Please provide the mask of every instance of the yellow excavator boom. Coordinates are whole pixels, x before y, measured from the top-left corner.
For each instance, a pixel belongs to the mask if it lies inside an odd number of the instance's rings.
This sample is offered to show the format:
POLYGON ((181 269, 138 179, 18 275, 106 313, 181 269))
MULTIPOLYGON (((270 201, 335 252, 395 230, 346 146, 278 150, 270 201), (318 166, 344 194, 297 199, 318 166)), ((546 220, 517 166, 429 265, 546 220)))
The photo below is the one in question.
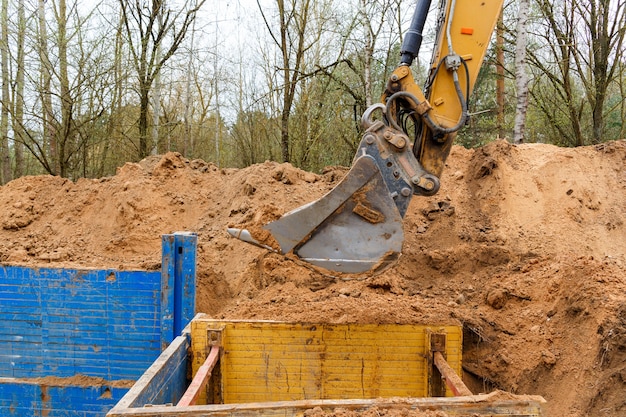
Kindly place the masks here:
POLYGON ((422 35, 432 0, 418 0, 410 27, 402 43, 400 63, 388 80, 381 102, 372 106, 363 114, 362 125, 365 131, 350 170, 338 185, 322 198, 287 213, 277 220, 264 226, 262 233, 252 233, 247 229, 231 228, 227 231, 234 237, 283 254, 292 253, 304 261, 318 267, 343 273, 360 273, 381 270, 391 265, 400 256, 404 239, 402 222, 413 195, 433 195, 438 192, 444 164, 457 133, 469 121, 468 102, 501 10, 503 0, 440 0, 437 18, 435 43, 432 55, 429 75, 422 90, 414 80, 411 65, 420 52, 422 35))

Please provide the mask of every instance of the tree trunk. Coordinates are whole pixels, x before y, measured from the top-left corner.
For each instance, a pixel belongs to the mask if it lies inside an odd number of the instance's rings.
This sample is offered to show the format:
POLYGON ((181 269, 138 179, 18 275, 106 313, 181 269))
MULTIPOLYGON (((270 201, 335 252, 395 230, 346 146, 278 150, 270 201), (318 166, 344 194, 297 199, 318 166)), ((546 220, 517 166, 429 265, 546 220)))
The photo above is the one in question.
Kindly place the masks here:
POLYGON ((282 94, 281 127, 281 152, 283 162, 290 162, 290 143, 289 122, 297 84, 300 82, 300 73, 304 58, 307 29, 306 29, 309 19, 308 15, 311 7, 311 0, 305 0, 300 3, 298 1, 292 0, 290 4, 291 9, 287 10, 284 0, 276 0, 279 22, 279 36, 275 35, 273 25, 270 25, 259 2, 257 3, 265 21, 266 26, 281 54, 283 83, 282 94))
POLYGON ((10 81, 10 77, 8 65, 9 54, 8 17, 8 0, 2 0, 1 11, 1 30, 2 34, 1 39, 0 57, 2 74, 2 98, 0 118, 0 185, 10 181, 12 173, 8 133, 9 129, 9 118, 10 96, 9 87, 10 81))
POLYGON ((120 16, 116 31, 113 67, 114 81, 113 93, 109 113, 110 117, 107 126, 107 134, 108 140, 104 140, 98 171, 98 176, 104 176, 107 165, 107 161, 110 147, 112 140, 117 136, 118 128, 120 124, 119 120, 121 116, 123 89, 123 79, 122 58, 124 41, 123 40, 123 17, 120 10, 120 16))
POLYGON ((67 22, 66 0, 59 0, 59 11, 57 19, 58 33, 58 47, 59 59, 61 115, 61 121, 62 131, 60 132, 58 144, 58 153, 59 175, 65 177, 69 174, 68 170, 69 166, 69 154, 74 147, 70 143, 73 139, 73 124, 72 115, 73 101, 70 90, 68 71, 67 47, 68 43, 66 30, 67 22))
POLYGON ((42 121, 43 139, 41 159, 45 169, 52 175, 57 175, 59 170, 58 166, 56 132, 54 125, 54 120, 52 106, 51 79, 51 64, 48 58, 48 53, 47 32, 45 16, 45 0, 38 0, 39 44, 40 71, 41 77, 40 95, 42 106, 42 121))
POLYGON ((155 78, 153 91, 152 98, 152 112, 153 110, 152 121, 153 121, 151 131, 152 129, 151 138, 151 150, 150 155, 156 155, 164 150, 159 148, 159 144, 163 149, 163 147, 159 142, 159 129, 160 119, 159 121, 161 110, 160 106, 161 94, 161 83, 160 74, 157 74, 155 78))
MULTIPOLYGON (((606 93, 610 83, 615 64, 609 64, 610 60, 620 62, 619 56, 613 56, 611 44, 615 45, 619 54, 624 37, 624 20, 621 18, 621 31, 617 33, 611 31, 620 24, 620 17, 615 17, 615 22, 611 22, 610 0, 591 0, 588 5, 590 13, 584 13, 589 16, 589 30, 591 35, 592 59, 593 88, 588 88, 593 95, 588 99, 592 104, 592 118, 593 122, 592 135, 593 144, 602 142, 604 130, 604 107, 606 99, 606 93)), ((619 16, 620 6, 614 6, 615 16, 619 16)), ((622 2, 621 9, 622 17, 626 7, 622 2)), ((588 10, 583 9, 583 13, 588 10)))
POLYGON ((365 107, 368 108, 373 104, 372 70, 373 52, 374 46, 370 20, 368 18, 365 7, 366 5, 366 0, 361 0, 360 3, 361 11, 363 19, 363 25, 365 32, 365 53, 363 58, 364 60, 364 76, 365 98, 365 107))
MULTIPOLYGON (((185 135, 183 145, 183 154, 187 157, 195 156, 192 133, 192 123, 191 121, 192 113, 191 109, 192 105, 191 81, 193 70, 194 49, 195 33, 195 19, 191 29, 191 36, 188 60, 188 66, 189 70, 186 74, 186 89, 185 104, 184 119, 185 135)), ((218 32, 217 27, 217 14, 215 28, 217 37, 218 32)), ((215 61, 217 61, 217 54, 215 54, 215 61)), ((217 41, 216 43, 216 49, 217 47, 217 41)))
POLYGON ((13 129, 15 137, 14 143, 15 153, 15 164, 14 177, 17 178, 25 175, 24 162, 24 143, 27 136, 24 130, 24 93, 25 85, 24 81, 25 73, 25 41, 26 23, 24 7, 24 0, 18 0, 18 27, 16 52, 17 56, 15 82, 13 120, 13 129))
POLYGON ((519 4, 518 19, 516 31, 517 37, 515 53, 516 84, 517 96, 513 143, 519 144, 524 142, 527 109, 528 107, 528 77, 526 71, 526 56, 527 20, 529 4, 529 0, 519 0, 519 4))
POLYGON ((502 139, 506 137, 505 124, 505 76, 504 49, 504 31, 503 14, 501 11, 496 30, 496 105, 497 107, 496 126, 498 134, 498 138, 502 139))
POLYGON ((148 120, 149 98, 149 88, 145 84, 140 86, 141 93, 140 96, 140 112, 138 124, 139 132, 139 159, 142 159, 148 156, 148 120))
MULTIPOLYGON (((153 121, 152 125, 151 155, 156 155, 161 152, 160 146, 163 147, 160 143, 159 136, 159 129, 161 109, 160 107, 161 103, 161 81, 160 70, 154 75, 154 85, 152 97, 152 109, 153 113, 152 121, 153 121)), ((155 59, 158 63, 161 59, 161 46, 160 43, 155 45, 154 53, 155 59)), ((161 33, 163 29, 163 18, 162 14, 158 14, 157 20, 158 32, 161 33)))
POLYGON ((286 15, 285 5, 283 0, 277 0, 280 18, 280 45, 283 61, 283 76, 284 80, 283 107, 281 115, 281 153, 283 162, 289 162, 290 158, 289 141, 289 118, 291 110, 290 79, 291 81, 288 42, 289 31, 286 15))

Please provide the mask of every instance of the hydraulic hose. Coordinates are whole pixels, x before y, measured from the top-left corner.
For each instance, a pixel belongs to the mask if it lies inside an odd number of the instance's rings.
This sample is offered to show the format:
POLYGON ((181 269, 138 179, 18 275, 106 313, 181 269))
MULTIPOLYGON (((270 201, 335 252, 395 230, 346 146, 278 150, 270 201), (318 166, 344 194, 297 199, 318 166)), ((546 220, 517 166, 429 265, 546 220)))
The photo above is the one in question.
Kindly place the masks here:
POLYGON ((456 3, 456 0, 452 0, 448 18, 448 23, 446 27, 446 35, 448 43, 448 51, 449 55, 453 55, 455 54, 453 48, 451 37, 451 26, 454 15, 456 3))
POLYGON ((407 31, 401 47, 401 65, 406 65, 410 66, 418 55, 423 38, 423 31, 431 3, 431 0, 418 0, 412 19, 410 27, 407 31))
MULTIPOLYGON (((461 116, 457 124, 452 127, 448 128, 443 127, 433 120, 428 112, 420 116, 426 125, 430 128, 433 133, 433 137, 438 137, 455 132, 464 126, 469 116, 467 107, 467 103, 461 88, 457 73, 457 71, 453 71, 453 81, 455 88, 462 110, 461 116)), ((408 99, 414 103, 416 107, 422 103, 411 93, 404 91, 399 91, 390 96, 385 107, 385 115, 392 127, 400 131, 404 131, 397 122, 395 117, 391 114, 392 110, 391 104, 396 100, 400 98, 408 99)))

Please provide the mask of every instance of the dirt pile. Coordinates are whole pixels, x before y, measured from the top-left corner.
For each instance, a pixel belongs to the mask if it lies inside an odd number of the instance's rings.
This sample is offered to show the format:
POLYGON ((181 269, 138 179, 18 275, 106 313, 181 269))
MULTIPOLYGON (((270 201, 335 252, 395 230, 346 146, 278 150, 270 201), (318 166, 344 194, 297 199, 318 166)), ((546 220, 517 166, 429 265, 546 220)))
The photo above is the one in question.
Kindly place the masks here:
POLYGON ((227 226, 259 226, 330 191, 348 170, 333 166, 321 175, 299 171, 288 164, 266 163, 243 169, 221 169, 212 164, 171 153, 121 167, 114 177, 74 182, 51 176, 23 177, 0 188, 0 263, 63 267, 103 267, 155 269, 160 266, 160 234, 183 230, 198 232, 198 310, 225 319, 265 319, 343 323, 461 323, 464 328, 464 378, 476 394, 497 388, 515 393, 541 395, 548 400, 546 410, 549 416, 626 416, 626 192, 626 141, 617 141, 593 147, 566 149, 545 145, 513 146, 501 140, 472 151, 454 146, 443 175, 441 191, 434 197, 413 199, 405 220, 405 245, 398 264, 378 275, 338 276, 327 275, 300 263, 228 237, 227 226))

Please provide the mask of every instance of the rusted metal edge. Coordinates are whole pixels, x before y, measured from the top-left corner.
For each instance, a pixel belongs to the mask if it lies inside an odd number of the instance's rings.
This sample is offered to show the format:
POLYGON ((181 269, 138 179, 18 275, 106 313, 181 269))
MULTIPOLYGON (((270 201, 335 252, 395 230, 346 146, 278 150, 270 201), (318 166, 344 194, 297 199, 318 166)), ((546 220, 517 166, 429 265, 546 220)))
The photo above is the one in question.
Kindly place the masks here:
POLYGON ((207 358, 203 364, 198 370, 192 381, 184 394, 178 402, 177 407, 183 407, 193 405, 195 405, 198 397, 203 389, 205 389, 211 375, 211 373, 219 358, 219 345, 213 345, 207 358))
POLYGON ((106 417, 125 417, 129 416, 146 417, 172 417, 176 416, 195 417, 233 417, 237 416, 256 417, 294 416, 301 415, 304 410, 311 409, 318 407, 325 411, 333 411, 336 407, 356 411, 364 411, 373 407, 380 409, 435 410, 446 412, 451 416, 465 417, 476 416, 505 417, 509 416, 522 417, 538 417, 543 416, 542 406, 546 401, 540 396, 517 396, 499 391, 488 394, 454 397, 418 398, 360 399, 330 400, 303 400, 257 403, 201 405, 181 407, 177 406, 153 406, 149 407, 124 409, 117 408, 106 417))
POLYGON ((453 392, 455 396, 469 396, 474 395, 469 389, 463 382, 457 373, 452 369, 443 356, 442 352, 436 351, 434 353, 434 363, 441 374, 445 380, 447 387, 453 392))
POLYGON ((163 380, 169 377, 180 366, 186 364, 187 358, 187 350, 190 344, 189 334, 186 328, 182 336, 178 336, 161 354, 136 382, 133 386, 115 406, 110 412, 114 412, 116 409, 125 410, 130 409, 150 402, 152 398, 156 396, 157 392, 160 387, 155 388, 151 383, 155 380, 163 380))

